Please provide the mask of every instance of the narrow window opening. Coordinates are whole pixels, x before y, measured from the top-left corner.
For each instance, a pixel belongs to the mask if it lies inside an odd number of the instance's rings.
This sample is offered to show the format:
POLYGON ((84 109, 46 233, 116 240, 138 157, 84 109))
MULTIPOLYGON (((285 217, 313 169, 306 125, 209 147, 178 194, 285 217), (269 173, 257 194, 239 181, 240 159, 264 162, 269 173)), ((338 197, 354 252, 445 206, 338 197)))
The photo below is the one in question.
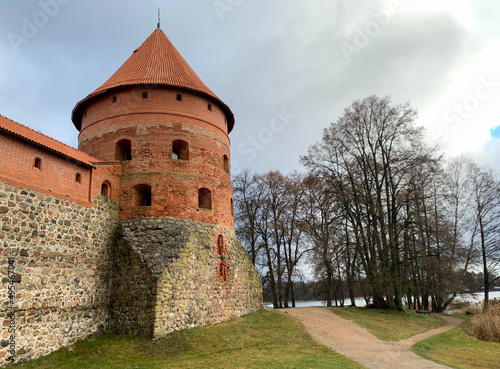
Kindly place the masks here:
POLYGON ((148 92, 142 92, 142 97, 143 99, 147 99, 148 97, 148 92))
POLYGON ((199 207, 200 209, 204 209, 211 210, 212 208, 212 200, 211 191, 206 188, 202 188, 198 190, 199 198, 199 207))
POLYGON ((117 96, 113 96, 112 99, 112 103, 116 103, 117 101, 117 96))
POLYGON ((231 214, 234 218, 234 203, 232 197, 230 200, 231 214))
POLYGON ((106 181, 102 183, 101 190, 101 195, 107 197, 111 197, 111 188, 110 184, 106 181))
POLYGON ((81 184, 81 175, 80 173, 76 173, 75 180, 76 182, 81 184))
POLYGON ((209 102, 208 104, 208 110, 211 111, 212 111, 212 106, 209 102))
POLYGON ((227 173, 229 173, 229 160, 227 156, 228 155, 224 155, 223 157, 223 161, 224 171, 227 173))
POLYGON ((229 279, 229 266, 226 260, 220 260, 218 266, 218 278, 221 279, 223 280, 221 281, 228 281, 229 279))
POLYGON ((174 140, 172 146, 172 159, 175 160, 189 160, 189 144, 186 142, 182 140, 174 140))
POLYGON ((217 251, 218 255, 223 256, 224 254, 225 249, 224 248, 224 243, 223 236, 221 235, 218 236, 217 245, 217 251))
POLYGON ((216 251, 220 259, 217 268, 217 278, 220 280, 225 281, 229 280, 229 265, 227 261, 225 260, 226 258, 225 253, 226 255, 226 250, 224 246, 224 242, 222 234, 218 236, 217 245, 217 249, 216 251))
POLYGON ((126 161, 131 160, 131 141, 127 139, 122 139, 124 140, 121 140, 116 143, 115 154, 115 159, 121 161, 126 161))
POLYGON ((135 192, 134 199, 134 205, 137 206, 151 206, 152 202, 152 197, 151 186, 150 186, 146 184, 140 184, 134 187, 135 192))
POLYGON ((34 167, 40 170, 42 169, 42 162, 41 158, 38 158, 38 157, 34 159, 34 167))
POLYGON ((176 96, 176 100, 178 101, 182 101, 182 95, 181 94, 177 94, 176 96))

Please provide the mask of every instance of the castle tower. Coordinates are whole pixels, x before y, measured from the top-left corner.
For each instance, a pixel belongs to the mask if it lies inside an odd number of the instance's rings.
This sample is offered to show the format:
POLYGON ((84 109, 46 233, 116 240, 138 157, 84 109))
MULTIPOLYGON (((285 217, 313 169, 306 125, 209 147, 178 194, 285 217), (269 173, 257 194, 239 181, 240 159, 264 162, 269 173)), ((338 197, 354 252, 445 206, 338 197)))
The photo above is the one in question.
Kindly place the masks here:
POLYGON ((231 111, 199 78, 160 29, 156 29, 149 37, 116 72, 101 86, 77 104, 73 111, 72 119, 79 132, 79 149, 106 162, 122 161, 122 172, 119 191, 121 219, 166 216, 234 227, 232 194, 230 179, 230 164, 229 135, 234 125, 234 118, 231 111))
POLYGON ((103 194, 119 198, 120 232, 112 251, 110 298, 110 326, 115 332, 160 337, 174 330, 220 322, 252 312, 260 307, 262 299, 260 279, 243 247, 235 236, 230 171, 230 144, 228 135, 234 126, 234 118, 230 109, 206 86, 189 66, 159 27, 107 81, 75 106, 71 118, 79 132, 79 149, 103 161, 99 165, 122 163, 119 181, 103 181, 103 194), (110 188, 112 182, 120 189, 110 188))

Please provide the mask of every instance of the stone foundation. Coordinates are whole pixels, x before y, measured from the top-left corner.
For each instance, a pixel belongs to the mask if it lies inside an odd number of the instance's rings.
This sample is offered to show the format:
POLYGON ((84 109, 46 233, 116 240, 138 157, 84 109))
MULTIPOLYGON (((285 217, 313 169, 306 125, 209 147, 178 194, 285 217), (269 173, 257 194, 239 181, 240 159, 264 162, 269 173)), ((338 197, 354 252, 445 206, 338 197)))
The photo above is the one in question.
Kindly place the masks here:
POLYGON ((262 297, 260 279, 245 251, 231 228, 175 218, 148 218, 118 221, 118 202, 102 197, 85 206, 0 182, 0 308, 0 367, 9 364, 13 352, 16 363, 41 357, 84 338, 111 330, 121 334, 130 334, 157 338, 176 330, 221 322, 253 312, 261 307, 262 297))
POLYGON ((117 276, 114 280, 111 297, 113 307, 111 328, 118 333, 138 334, 159 338, 173 331, 216 323, 239 317, 259 309, 262 303, 262 293, 260 279, 244 249, 231 228, 192 221, 169 218, 147 218, 122 221, 122 239, 117 245, 114 270, 117 276), (228 267, 227 281, 220 274, 220 262, 225 262, 228 267), (224 244, 223 256, 218 249, 219 236, 221 236, 224 244))

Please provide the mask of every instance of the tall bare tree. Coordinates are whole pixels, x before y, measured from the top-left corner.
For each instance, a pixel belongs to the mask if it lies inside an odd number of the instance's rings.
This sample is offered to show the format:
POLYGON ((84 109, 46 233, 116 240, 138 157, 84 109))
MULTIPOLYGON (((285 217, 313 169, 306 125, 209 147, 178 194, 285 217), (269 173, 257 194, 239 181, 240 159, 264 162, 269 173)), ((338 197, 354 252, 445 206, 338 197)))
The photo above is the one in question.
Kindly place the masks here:
POLYGON ((252 174, 248 171, 241 171, 233 180, 234 195, 236 200, 236 214, 235 218, 237 231, 254 263, 261 274, 263 284, 269 284, 274 308, 288 307, 289 300, 295 307, 294 286, 294 279, 297 274, 296 267, 307 250, 307 245, 304 241, 304 232, 300 222, 301 200, 304 192, 301 175, 295 174, 286 176, 278 171, 273 171, 263 174, 252 174))
POLYGON ((405 193, 413 180, 412 175, 422 163, 438 161, 435 150, 428 147, 424 142, 423 130, 415 125, 416 111, 408 105, 392 105, 389 97, 381 98, 372 95, 366 99, 355 101, 337 121, 324 130, 322 141, 312 146, 302 161, 312 174, 324 178, 338 193, 342 193, 345 213, 351 226, 361 262, 372 289, 375 305, 382 306, 387 303, 389 307, 402 309, 403 283, 404 276, 401 269, 403 244, 401 235, 405 193))
POLYGON ((473 195, 474 213, 479 230, 477 242, 481 257, 481 261, 484 277, 484 309, 487 310, 489 302, 489 291, 492 284, 499 278, 500 266, 500 183, 491 169, 475 167, 473 173, 473 195))
POLYGON ((261 208, 264 196, 264 193, 259 186, 258 179, 255 175, 251 174, 249 170, 243 170, 232 179, 233 192, 235 201, 235 216, 236 230, 239 237, 243 241, 247 248, 250 258, 255 266, 259 255, 259 243, 256 225, 258 214, 261 208))
POLYGON ((336 251, 342 247, 339 240, 339 235, 342 228, 342 221, 340 210, 336 205, 335 198, 335 194, 325 181, 320 177, 310 176, 303 181, 307 189, 303 198, 302 213, 302 220, 311 243, 313 247, 310 255, 311 263, 315 269, 317 274, 325 276, 326 298, 327 306, 332 306, 332 298, 334 294, 335 268, 334 264, 336 251))

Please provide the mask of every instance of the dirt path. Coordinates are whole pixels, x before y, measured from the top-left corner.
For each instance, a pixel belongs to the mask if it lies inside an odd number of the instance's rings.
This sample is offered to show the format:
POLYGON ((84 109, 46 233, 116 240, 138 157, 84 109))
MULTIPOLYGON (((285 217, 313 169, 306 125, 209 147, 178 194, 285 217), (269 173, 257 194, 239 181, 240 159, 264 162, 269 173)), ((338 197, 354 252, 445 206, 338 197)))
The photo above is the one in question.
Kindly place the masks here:
POLYGON ((389 342, 380 340, 365 329, 350 321, 339 317, 327 309, 318 307, 282 309, 287 313, 299 320, 306 330, 316 341, 353 360, 371 369, 403 368, 414 369, 440 369, 448 367, 424 359, 411 352, 411 346, 415 343, 436 334, 450 330, 461 323, 462 319, 452 316, 440 315, 446 322, 445 326, 422 333, 399 342, 389 342))

